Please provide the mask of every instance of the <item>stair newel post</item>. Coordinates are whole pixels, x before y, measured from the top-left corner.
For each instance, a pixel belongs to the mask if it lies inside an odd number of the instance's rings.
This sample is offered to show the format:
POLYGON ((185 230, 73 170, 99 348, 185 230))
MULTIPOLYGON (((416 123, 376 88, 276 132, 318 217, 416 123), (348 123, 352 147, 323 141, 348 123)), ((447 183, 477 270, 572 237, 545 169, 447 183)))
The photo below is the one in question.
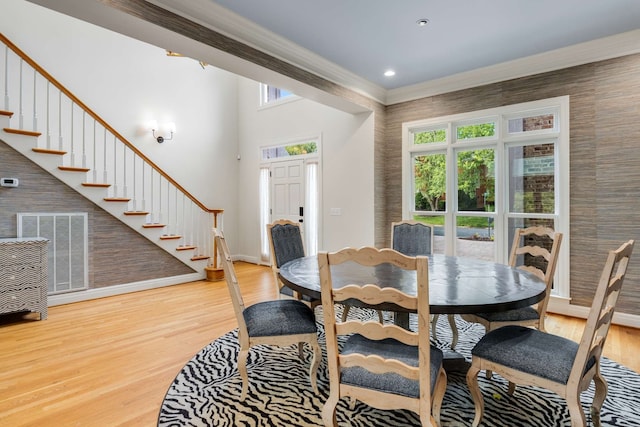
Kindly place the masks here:
POLYGON ((222 229, 222 215, 224 211, 221 209, 212 211, 213 219, 213 228, 211 231, 211 237, 213 241, 213 252, 210 259, 211 261, 211 265, 205 268, 207 280, 210 281, 218 281, 224 279, 224 270, 219 267, 219 261, 217 248, 217 244, 213 235, 213 230, 217 228, 222 229))

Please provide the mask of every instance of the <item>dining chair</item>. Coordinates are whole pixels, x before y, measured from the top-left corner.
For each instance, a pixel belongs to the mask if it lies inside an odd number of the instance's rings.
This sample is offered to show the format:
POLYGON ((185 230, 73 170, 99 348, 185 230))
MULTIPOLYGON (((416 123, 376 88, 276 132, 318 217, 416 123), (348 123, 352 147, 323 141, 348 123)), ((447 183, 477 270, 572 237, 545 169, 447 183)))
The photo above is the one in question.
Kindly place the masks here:
POLYGON ((277 288, 277 296, 291 297, 303 301, 309 305, 312 309, 321 304, 321 300, 302 295, 295 292, 281 281, 278 276, 279 268, 284 264, 295 259, 301 258, 306 256, 302 235, 302 230, 301 223, 281 219, 266 225, 270 249, 270 263, 277 288))
POLYGON ((557 263, 558 256, 563 235, 549 227, 539 226, 525 228, 519 228, 515 230, 509 261, 511 267, 518 268, 531 272, 544 281, 546 289, 544 298, 535 305, 507 311, 488 313, 465 314, 461 316, 465 321, 483 324, 487 333, 502 326, 515 324, 519 325, 536 327, 541 331, 545 331, 544 323, 557 263))
POLYGON ((392 222, 391 229, 391 248, 408 256, 414 256, 423 255, 427 256, 433 254, 433 226, 414 220, 403 220, 396 222, 392 222))
POLYGON ((484 409, 483 395, 479 387, 477 375, 481 369, 490 370, 502 376, 509 381, 509 395, 514 393, 516 384, 526 385, 545 388, 558 394, 567 401, 572 427, 586 427, 586 418, 581 405, 580 394, 590 386, 592 380, 595 384, 595 393, 591 408, 591 416, 595 426, 600 426, 600 411, 607 394, 607 383, 600 371, 600 360, 617 301, 635 241, 631 240, 609 253, 598 284, 580 343, 533 328, 515 325, 505 326, 487 333, 472 349, 472 363, 467 375, 467 382, 474 401, 475 409, 474 427, 478 426, 482 420, 484 409))
MULTIPOLYGON (((434 234, 432 226, 419 221, 411 220, 404 220, 391 223, 391 248, 404 254, 410 256, 424 255, 429 257, 433 252, 433 246, 434 234)), ((457 326, 455 322, 455 315, 449 314, 448 319, 452 332, 452 337, 451 348, 455 349, 458 339, 458 333, 457 326)), ((436 326, 439 318, 439 314, 433 314, 432 319, 431 335, 434 341, 437 341, 437 331, 436 326)))
POLYGON ((244 303, 235 271, 223 233, 219 229, 214 229, 214 235, 238 324, 238 336, 240 347, 238 358, 238 369, 243 382, 241 396, 241 400, 245 399, 248 389, 248 382, 247 361, 250 348, 256 345, 288 346, 297 344, 300 358, 304 360, 303 343, 309 343, 313 354, 310 364, 309 374, 312 387, 314 392, 318 393, 317 382, 317 372, 321 361, 322 355, 317 336, 317 327, 313 310, 303 302, 293 299, 281 299, 259 302, 247 307, 244 303))
POLYGON ((324 426, 337 426, 336 405, 341 398, 350 397, 382 410, 407 409, 419 414, 422 426, 439 426, 441 405, 446 388, 447 378, 442 365, 443 355, 441 350, 431 346, 429 338, 429 307, 428 260, 425 256, 409 257, 389 248, 383 249, 365 247, 360 249, 347 248, 333 253, 319 252, 318 259, 324 319, 329 374, 330 392, 322 411, 324 426), (417 295, 408 295, 396 289, 364 283, 353 283, 334 289, 332 280, 331 267, 346 262, 352 262, 373 267, 387 262, 403 270, 415 270, 417 277, 417 295), (345 321, 336 320, 334 302, 347 299, 359 300, 367 304, 379 304, 391 302, 408 310, 418 312, 418 332, 407 330, 396 325, 352 318, 345 321))

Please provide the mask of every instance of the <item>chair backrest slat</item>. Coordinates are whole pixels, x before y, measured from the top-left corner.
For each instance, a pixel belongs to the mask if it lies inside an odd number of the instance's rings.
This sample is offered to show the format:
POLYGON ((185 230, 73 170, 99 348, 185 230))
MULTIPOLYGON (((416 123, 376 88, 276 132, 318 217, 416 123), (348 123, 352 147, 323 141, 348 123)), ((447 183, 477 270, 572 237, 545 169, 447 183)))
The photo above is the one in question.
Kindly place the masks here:
POLYGON ((341 301, 353 298, 365 302, 369 305, 375 305, 387 302, 391 302, 408 310, 413 311, 417 311, 417 300, 406 294, 394 288, 381 288, 372 284, 367 284, 362 286, 354 285, 348 285, 333 291, 335 300, 341 301))
POLYGON ((393 372, 414 380, 420 380, 426 390, 426 406, 430 407, 429 375, 430 369, 428 262, 426 256, 409 257, 391 249, 379 249, 366 247, 361 249, 348 248, 332 253, 320 252, 318 256, 327 346, 327 357, 330 374, 330 382, 339 382, 339 368, 347 366, 358 366, 375 373, 393 372), (416 270, 417 280, 417 295, 409 295, 390 288, 381 288, 375 284, 361 283, 349 284, 334 290, 331 273, 331 266, 350 261, 369 266, 387 263, 408 270, 416 270), (356 299, 368 304, 376 304, 384 302, 392 302, 413 311, 417 311, 419 327, 417 333, 395 325, 357 319, 352 317, 343 322, 337 320, 334 309, 334 302, 344 300, 345 298, 356 299), (366 356, 356 353, 346 355, 341 353, 338 343, 338 335, 360 334, 368 339, 378 341, 389 338, 393 338, 405 344, 417 346, 419 355, 419 366, 412 366, 397 360, 387 359, 377 356, 366 356))
POLYGON ((585 369, 591 358, 596 358, 595 362, 598 363, 604 347, 624 278, 627 270, 628 264, 634 245, 634 240, 629 240, 616 250, 610 251, 599 281, 574 364, 572 368, 570 381, 578 381, 584 373, 585 369))
POLYGON ((538 303, 536 307, 540 318, 544 318, 546 311, 552 287, 563 234, 548 227, 540 226, 533 226, 526 228, 519 228, 515 230, 509 261, 510 266, 531 272, 543 280, 546 286, 546 291, 545 298, 538 303))

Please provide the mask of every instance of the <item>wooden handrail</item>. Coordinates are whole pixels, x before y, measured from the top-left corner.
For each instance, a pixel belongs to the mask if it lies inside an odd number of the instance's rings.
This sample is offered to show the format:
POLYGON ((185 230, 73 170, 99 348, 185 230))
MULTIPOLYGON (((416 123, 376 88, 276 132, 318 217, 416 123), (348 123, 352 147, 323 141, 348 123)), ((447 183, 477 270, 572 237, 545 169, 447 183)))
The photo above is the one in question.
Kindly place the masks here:
POLYGON ((50 74, 40 66, 25 53, 8 39, 0 31, 0 40, 15 53, 20 57, 57 88, 101 125, 128 147, 174 186, 187 196, 190 200, 204 211, 216 214, 222 213, 224 209, 211 209, 206 206, 174 180, 157 165, 146 156, 97 114, 81 101, 50 74))

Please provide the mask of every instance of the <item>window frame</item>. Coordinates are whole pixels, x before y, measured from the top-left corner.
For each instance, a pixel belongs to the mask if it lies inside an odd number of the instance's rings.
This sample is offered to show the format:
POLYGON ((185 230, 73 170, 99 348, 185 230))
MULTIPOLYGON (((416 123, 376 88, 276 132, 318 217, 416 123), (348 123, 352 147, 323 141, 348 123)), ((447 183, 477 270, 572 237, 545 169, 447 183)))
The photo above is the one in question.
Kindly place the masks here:
POLYGON ((279 88, 275 86, 263 83, 260 83, 259 88, 259 109, 269 108, 280 105, 299 100, 301 98, 292 92, 285 90, 288 94, 283 96, 280 96, 273 100, 269 101, 268 95, 270 88, 272 88, 279 91, 284 89, 279 88))
POLYGON ((424 216, 444 216, 445 255, 455 255, 456 217, 461 216, 471 216, 494 217, 495 244, 494 260, 500 263, 508 263, 509 249, 509 218, 553 219, 555 229, 564 235, 561 247, 553 292, 554 297, 570 298, 569 257, 569 206, 569 95, 446 116, 406 122, 402 126, 402 218, 412 218, 417 215, 424 216), (509 212, 507 193, 508 189, 507 183, 509 170, 507 151, 510 147, 534 144, 545 144, 554 143, 554 213, 521 213, 509 212), (458 211, 457 158, 459 152, 493 147, 495 151, 495 203, 493 212, 458 211), (414 158, 426 154, 446 154, 446 189, 447 201, 444 211, 420 211, 415 209, 414 158), (554 114, 554 128, 513 133, 508 132, 509 120, 520 117, 526 118, 550 113, 554 114), (495 119, 495 136, 457 140, 457 127, 472 124, 480 124, 495 119), (445 142, 422 144, 414 144, 414 133, 446 128, 445 142))

